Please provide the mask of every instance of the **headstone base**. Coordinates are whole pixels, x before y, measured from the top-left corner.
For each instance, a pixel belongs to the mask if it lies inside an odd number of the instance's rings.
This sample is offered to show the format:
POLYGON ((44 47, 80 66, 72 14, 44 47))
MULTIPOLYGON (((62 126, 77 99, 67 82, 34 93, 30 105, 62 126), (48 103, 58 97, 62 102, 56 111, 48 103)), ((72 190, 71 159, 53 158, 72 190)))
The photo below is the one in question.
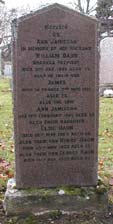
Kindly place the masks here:
POLYGON ((98 211, 103 211, 107 212, 108 206, 108 200, 107 193, 103 191, 104 192, 97 192, 98 188, 96 187, 84 187, 80 188, 72 187, 50 188, 42 188, 34 189, 20 190, 15 188, 15 183, 14 179, 10 179, 8 182, 7 189, 3 203, 6 214, 6 215, 10 216, 14 216, 30 214, 38 215, 51 212, 58 210, 62 212, 72 212, 84 210, 86 209, 98 211))

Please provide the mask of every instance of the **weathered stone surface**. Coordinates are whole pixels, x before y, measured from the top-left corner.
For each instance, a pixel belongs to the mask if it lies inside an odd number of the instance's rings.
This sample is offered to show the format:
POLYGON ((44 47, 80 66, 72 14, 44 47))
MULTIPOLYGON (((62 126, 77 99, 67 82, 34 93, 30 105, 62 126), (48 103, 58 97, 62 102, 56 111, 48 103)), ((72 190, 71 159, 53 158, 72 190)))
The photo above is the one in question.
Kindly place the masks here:
POLYGON ((108 211, 108 200, 107 193, 101 191, 101 193, 97 193, 97 192, 95 187, 74 188, 76 187, 70 188, 52 188, 46 189, 48 188, 37 189, 33 189, 19 190, 14 187, 15 185, 15 181, 13 180, 9 180, 8 185, 8 187, 5 195, 4 204, 4 208, 6 212, 7 215, 15 215, 13 216, 32 213, 33 214, 39 214, 39 215, 47 212, 51 212, 57 210, 61 211, 62 212, 68 212, 83 211, 87 209, 92 210, 106 212, 108 211), (62 190, 63 194, 59 194, 62 190))
POLYGON ((101 55, 100 60, 100 84, 106 84, 106 85, 111 83, 112 85, 113 83, 113 72, 112 74, 113 68, 113 55, 112 57, 113 53, 113 37, 107 37, 102 40, 101 39, 100 46, 100 57, 101 55))
POLYGON ((113 37, 107 37, 102 40, 101 39, 100 46, 100 95, 103 95, 104 90, 108 89, 106 88, 111 88, 113 89, 113 60, 113 37))
POLYGON ((20 18, 15 26, 13 48, 14 80, 14 93, 15 133, 16 167, 16 180, 17 188, 37 187, 51 187, 64 185, 88 186, 97 184, 97 163, 98 123, 98 62, 97 39, 97 21, 58 4, 54 4, 35 13, 25 17, 20 18))

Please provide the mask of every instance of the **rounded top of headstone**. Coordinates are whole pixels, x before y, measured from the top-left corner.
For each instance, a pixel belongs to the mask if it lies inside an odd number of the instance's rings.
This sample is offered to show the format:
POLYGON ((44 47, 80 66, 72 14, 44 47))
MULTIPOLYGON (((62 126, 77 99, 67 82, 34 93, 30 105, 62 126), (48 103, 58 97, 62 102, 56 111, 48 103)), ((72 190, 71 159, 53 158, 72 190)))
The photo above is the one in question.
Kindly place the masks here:
POLYGON ((105 38, 102 40, 101 39, 100 45, 101 53, 107 55, 111 54, 110 55, 111 57, 113 50, 113 37, 107 37, 105 38))
POLYGON ((113 37, 107 37, 103 38, 100 42, 101 47, 102 46, 105 45, 109 46, 107 45, 111 45, 112 42, 113 44, 113 37))

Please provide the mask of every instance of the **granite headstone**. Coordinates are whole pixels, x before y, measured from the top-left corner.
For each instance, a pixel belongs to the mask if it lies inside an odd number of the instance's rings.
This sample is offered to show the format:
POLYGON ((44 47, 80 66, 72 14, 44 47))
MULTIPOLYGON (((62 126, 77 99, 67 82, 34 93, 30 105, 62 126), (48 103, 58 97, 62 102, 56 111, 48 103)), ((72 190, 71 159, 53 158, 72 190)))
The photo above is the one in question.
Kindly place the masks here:
POLYGON ((113 37, 107 37, 102 40, 101 39, 100 46, 100 95, 103 95, 104 90, 109 89, 113 89, 113 37))
POLYGON ((101 55, 100 60, 100 83, 103 84, 113 83, 113 37, 108 37, 101 40, 100 45, 100 57, 101 55))
POLYGON ((13 59, 14 87, 14 117, 15 139, 16 171, 16 183, 18 188, 37 187, 53 187, 63 185, 88 186, 97 184, 97 162, 98 132, 98 72, 97 21, 87 16, 84 16, 79 13, 58 4, 55 4, 42 9, 34 13, 14 21, 13 59))

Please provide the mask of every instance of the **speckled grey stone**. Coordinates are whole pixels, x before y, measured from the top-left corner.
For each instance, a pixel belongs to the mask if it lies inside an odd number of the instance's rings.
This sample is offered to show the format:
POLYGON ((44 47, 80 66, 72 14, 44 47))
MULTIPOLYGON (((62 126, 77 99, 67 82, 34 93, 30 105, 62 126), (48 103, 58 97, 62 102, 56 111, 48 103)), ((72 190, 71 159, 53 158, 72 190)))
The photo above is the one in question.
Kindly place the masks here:
POLYGON ((14 29, 13 52, 14 96, 14 119, 15 141, 16 169, 16 183, 18 188, 37 187, 54 187, 63 185, 86 186, 94 186, 97 184, 98 148, 98 61, 98 40, 97 29, 98 25, 97 20, 81 14, 64 6, 57 4, 53 4, 27 16, 18 19, 14 29))

